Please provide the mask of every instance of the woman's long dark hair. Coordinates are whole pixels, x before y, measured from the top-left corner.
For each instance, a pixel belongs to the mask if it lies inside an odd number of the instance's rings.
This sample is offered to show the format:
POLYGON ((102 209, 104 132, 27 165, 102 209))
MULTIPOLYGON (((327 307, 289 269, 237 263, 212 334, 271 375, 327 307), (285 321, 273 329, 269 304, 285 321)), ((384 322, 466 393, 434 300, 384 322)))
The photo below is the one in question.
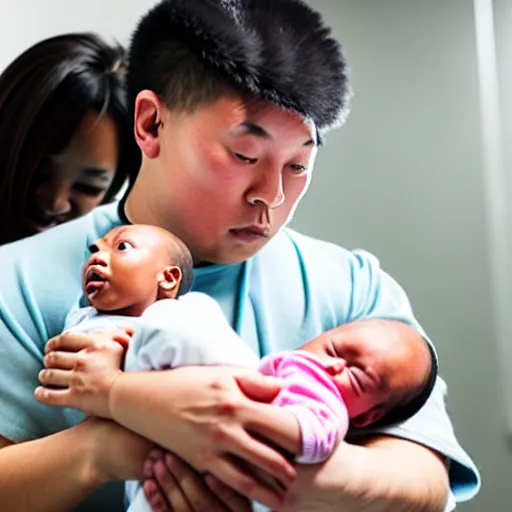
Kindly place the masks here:
POLYGON ((52 37, 31 47, 10 64, 0 76, 0 245, 20 238, 19 223, 25 213, 32 180, 43 159, 49 155, 56 154, 65 149, 87 112, 94 111, 111 117, 117 127, 119 154, 118 167, 113 181, 103 201, 110 201, 119 190, 127 178, 140 163, 140 156, 135 144, 132 125, 126 101, 125 84, 125 51, 120 45, 110 46, 97 35, 90 33, 75 33, 52 37))

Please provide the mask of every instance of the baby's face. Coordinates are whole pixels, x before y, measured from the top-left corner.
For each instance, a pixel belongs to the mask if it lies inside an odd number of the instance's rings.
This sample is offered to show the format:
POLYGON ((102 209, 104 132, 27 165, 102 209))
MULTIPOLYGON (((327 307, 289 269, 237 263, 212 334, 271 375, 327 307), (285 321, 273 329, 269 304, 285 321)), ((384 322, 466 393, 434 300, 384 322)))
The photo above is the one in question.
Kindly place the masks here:
POLYGON ((426 378, 429 366, 423 355, 427 351, 421 350, 411 352, 409 348, 396 344, 390 346, 381 340, 377 343, 371 341, 365 342, 358 340, 357 344, 348 345, 342 336, 334 335, 328 338, 324 336, 314 340, 302 348, 320 358, 335 382, 346 404, 352 425, 359 428, 367 426, 381 419, 389 410, 392 401, 398 396, 408 396, 411 391, 421 387, 426 378))
POLYGON ((154 302, 157 297, 160 274, 169 263, 169 243, 159 231, 148 226, 134 226, 116 228, 90 246, 91 256, 83 267, 82 280, 85 295, 94 307, 101 311, 120 312, 136 316, 140 308, 144 309, 154 302), (131 312, 131 307, 135 307, 136 311, 131 312))

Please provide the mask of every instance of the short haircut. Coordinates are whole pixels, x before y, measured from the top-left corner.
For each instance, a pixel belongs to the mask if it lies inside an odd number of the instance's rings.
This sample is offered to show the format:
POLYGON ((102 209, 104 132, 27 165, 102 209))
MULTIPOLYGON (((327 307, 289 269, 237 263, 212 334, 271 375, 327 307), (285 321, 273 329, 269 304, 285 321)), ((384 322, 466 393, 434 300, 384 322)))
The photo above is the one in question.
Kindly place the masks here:
POLYGON ((324 25, 320 14, 300 0, 162 0, 141 18, 131 40, 127 80, 129 100, 133 107, 137 93, 145 89, 151 90, 162 98, 170 109, 191 110, 228 92, 246 94, 297 112, 312 120, 320 133, 343 122, 348 112, 348 104, 351 93, 345 59, 339 44, 331 35, 331 30, 324 25))

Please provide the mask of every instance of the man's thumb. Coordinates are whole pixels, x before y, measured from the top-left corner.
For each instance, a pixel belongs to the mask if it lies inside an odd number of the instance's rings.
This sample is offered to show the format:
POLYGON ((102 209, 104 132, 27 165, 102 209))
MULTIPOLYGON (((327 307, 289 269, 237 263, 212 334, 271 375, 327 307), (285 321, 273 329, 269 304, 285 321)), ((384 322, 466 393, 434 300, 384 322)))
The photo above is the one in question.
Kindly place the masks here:
POLYGON ((282 380, 274 377, 266 376, 259 374, 243 374, 245 375, 236 376, 235 378, 242 392, 249 398, 256 401, 268 403, 272 401, 277 396, 283 385, 282 380))

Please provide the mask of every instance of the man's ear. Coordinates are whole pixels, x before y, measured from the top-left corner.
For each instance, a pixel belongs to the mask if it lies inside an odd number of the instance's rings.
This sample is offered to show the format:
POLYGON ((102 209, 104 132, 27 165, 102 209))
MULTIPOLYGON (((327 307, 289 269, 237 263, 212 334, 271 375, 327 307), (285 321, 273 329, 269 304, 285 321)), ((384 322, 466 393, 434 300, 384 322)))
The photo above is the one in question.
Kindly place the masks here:
POLYGON ((137 96, 135 101, 134 124, 135 138, 141 150, 146 157, 152 159, 158 157, 160 150, 159 129, 162 125, 163 107, 162 101, 154 92, 147 90, 143 90, 137 96))
POLYGON ((383 406, 378 406, 350 420, 351 425, 356 428, 363 428, 368 427, 374 423, 380 420, 385 414, 385 410, 383 406))
POLYGON ((158 292, 157 299, 172 299, 176 298, 182 278, 182 274, 180 268, 176 266, 168 266, 160 273, 158 283, 158 292))

